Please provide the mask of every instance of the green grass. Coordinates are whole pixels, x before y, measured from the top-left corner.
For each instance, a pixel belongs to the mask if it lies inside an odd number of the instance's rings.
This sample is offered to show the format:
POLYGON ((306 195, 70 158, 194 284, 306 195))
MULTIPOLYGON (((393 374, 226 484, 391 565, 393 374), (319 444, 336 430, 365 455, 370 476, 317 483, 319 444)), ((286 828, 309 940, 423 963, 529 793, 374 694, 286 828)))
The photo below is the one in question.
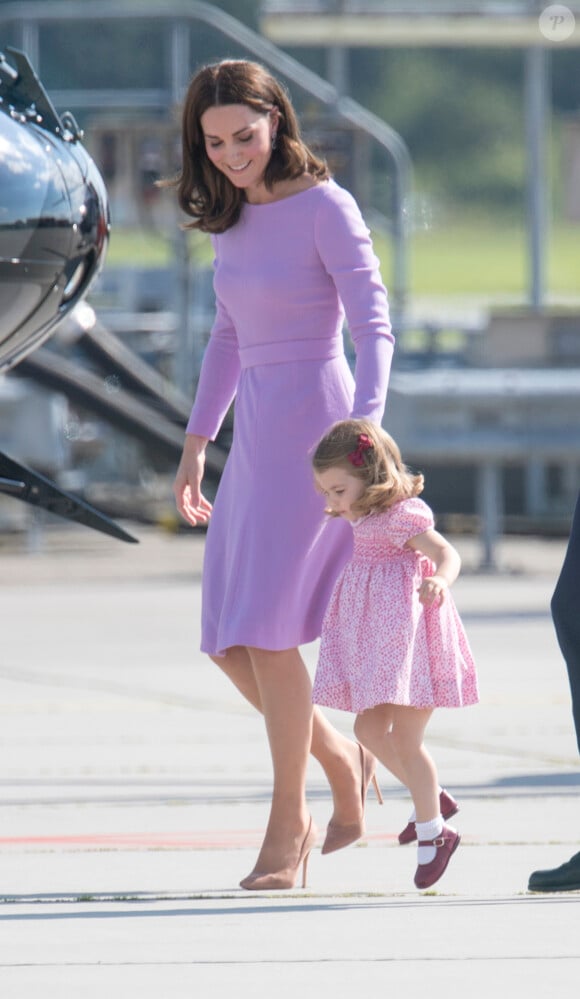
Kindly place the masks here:
POLYGON ((154 231, 119 229, 112 229, 106 260, 106 267, 124 266, 157 267, 168 265, 172 257, 172 247, 169 239, 154 231))
MULTIPOLYGON (((409 239, 409 279, 411 296, 504 298, 525 299, 528 291, 528 258, 527 235, 522 225, 508 219, 492 218, 470 219, 414 232, 409 239)), ((546 291, 550 297, 580 297, 580 227, 554 222, 548 232, 546 260, 546 291)), ((146 267, 156 267, 170 265, 173 249, 170 238, 154 231, 119 230, 113 230, 107 257, 107 267, 131 264, 146 267)), ((192 261, 209 264, 212 256, 209 240, 198 233, 188 234, 192 261)), ((384 281, 389 284, 391 273, 391 245, 381 236, 375 235, 375 248, 381 260, 384 281)))
POLYGON ((569 293, 578 294, 580 290, 580 225, 570 225, 557 227, 548 243, 548 287, 557 293, 569 293))
MULTIPOLYGON (((172 261, 174 250, 173 236, 177 238, 179 234, 177 230, 174 234, 165 233, 152 229, 136 229, 112 228, 106 263, 108 267, 133 265, 143 267, 157 267, 168 266, 172 261)), ((187 233, 187 238, 192 261, 199 261, 210 266, 212 259, 212 252, 209 238, 199 233, 187 233)))
MULTIPOLYGON (((411 295, 430 296, 526 297, 529 283, 529 261, 528 236, 522 226, 509 221, 479 219, 413 233, 409 241, 409 274, 411 295)), ((545 287, 550 296, 580 296, 580 227, 560 223, 550 226, 547 239, 545 287)), ((383 267, 383 274, 387 283, 391 272, 391 248, 378 238, 375 245, 383 267)))

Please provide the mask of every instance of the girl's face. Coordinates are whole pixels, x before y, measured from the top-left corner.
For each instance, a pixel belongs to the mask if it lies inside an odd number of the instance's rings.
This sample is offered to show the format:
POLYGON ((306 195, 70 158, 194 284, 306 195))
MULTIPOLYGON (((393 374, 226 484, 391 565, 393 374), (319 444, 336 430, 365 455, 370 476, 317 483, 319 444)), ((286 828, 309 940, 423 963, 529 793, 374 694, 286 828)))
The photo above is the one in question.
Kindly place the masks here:
POLYGON ((277 111, 262 114, 243 104, 212 106, 205 111, 200 120, 204 136, 206 153, 212 164, 226 176, 235 187, 246 190, 248 201, 253 201, 252 194, 257 193, 263 185, 264 174, 272 153, 272 139, 277 127, 277 111))
POLYGON ((361 480, 341 467, 333 467, 315 474, 315 479, 317 487, 326 498, 328 510, 350 521, 357 520, 360 514, 351 512, 352 506, 365 493, 365 485, 361 480))

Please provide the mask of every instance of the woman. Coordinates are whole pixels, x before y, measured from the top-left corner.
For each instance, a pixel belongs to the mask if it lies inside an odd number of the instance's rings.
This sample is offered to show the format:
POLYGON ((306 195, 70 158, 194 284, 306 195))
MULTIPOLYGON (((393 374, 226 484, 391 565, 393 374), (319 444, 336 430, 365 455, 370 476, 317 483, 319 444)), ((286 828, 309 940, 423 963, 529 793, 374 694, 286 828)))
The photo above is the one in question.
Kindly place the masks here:
POLYGON ((216 317, 204 359, 174 488, 178 509, 191 525, 207 522, 212 508, 200 491, 207 442, 214 438, 235 395, 234 440, 214 505, 206 542, 202 603, 202 647, 265 718, 275 777, 268 828, 254 870, 240 884, 250 890, 292 887, 316 837, 305 801, 305 776, 309 750, 320 762, 332 788, 334 808, 322 852, 330 852, 358 839, 364 832, 364 799, 374 772, 374 757, 336 731, 312 704, 310 679, 297 647, 318 637, 325 608, 335 578, 351 552, 347 525, 325 522, 322 502, 313 489, 308 452, 330 424, 350 414, 381 421, 393 347, 386 295, 366 228, 353 198, 330 179, 327 167, 302 141, 296 116, 285 90, 262 66, 251 62, 229 60, 203 68, 190 83, 183 110, 183 167, 176 182, 180 207, 194 219, 190 226, 211 233, 215 254, 216 317), (354 382, 344 355, 341 330, 345 310, 357 356, 354 382))

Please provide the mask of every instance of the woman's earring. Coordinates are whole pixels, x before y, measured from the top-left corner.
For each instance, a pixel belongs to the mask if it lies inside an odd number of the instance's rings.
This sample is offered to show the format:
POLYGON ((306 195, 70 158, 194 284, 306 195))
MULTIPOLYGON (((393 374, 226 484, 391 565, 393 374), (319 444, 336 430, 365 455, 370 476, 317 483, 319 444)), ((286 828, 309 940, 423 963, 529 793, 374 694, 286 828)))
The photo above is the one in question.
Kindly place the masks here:
POLYGON ((271 143, 271 148, 273 152, 277 147, 277 131, 272 132, 271 143))

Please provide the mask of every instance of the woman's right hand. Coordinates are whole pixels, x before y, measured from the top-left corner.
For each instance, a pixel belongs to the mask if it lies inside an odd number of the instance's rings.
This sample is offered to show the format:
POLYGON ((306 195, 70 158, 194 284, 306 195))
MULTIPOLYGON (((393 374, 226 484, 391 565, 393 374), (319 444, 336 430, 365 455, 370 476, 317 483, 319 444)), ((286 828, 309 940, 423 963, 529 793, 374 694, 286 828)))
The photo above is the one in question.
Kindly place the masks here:
POLYGON ((205 449, 208 442, 207 438, 192 434, 186 434, 182 455, 177 471, 173 487, 174 494, 178 511, 187 522, 194 526, 207 523, 211 514, 212 507, 208 500, 201 494, 201 483, 203 478, 205 461, 205 449))

